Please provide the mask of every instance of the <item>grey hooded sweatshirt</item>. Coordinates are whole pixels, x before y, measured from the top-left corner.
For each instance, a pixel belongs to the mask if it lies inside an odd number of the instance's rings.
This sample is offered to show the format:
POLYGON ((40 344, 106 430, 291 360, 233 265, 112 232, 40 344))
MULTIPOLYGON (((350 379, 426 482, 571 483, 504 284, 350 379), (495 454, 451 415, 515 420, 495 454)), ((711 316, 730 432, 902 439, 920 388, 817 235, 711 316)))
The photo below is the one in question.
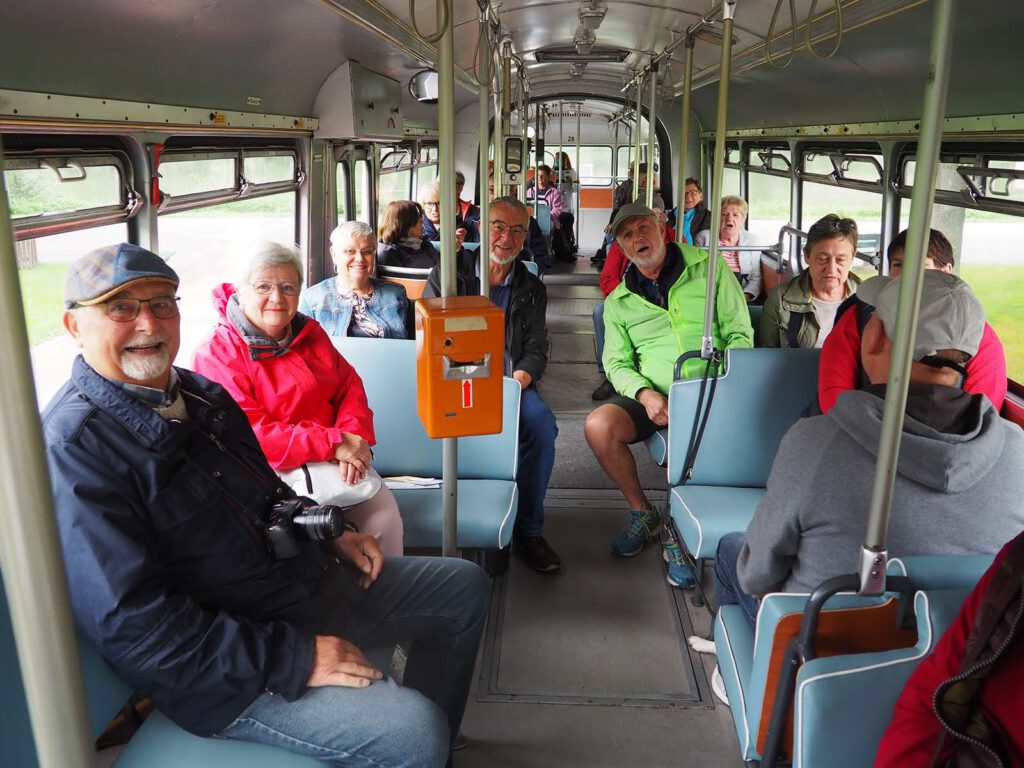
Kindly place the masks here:
MULTIPOLYGON (((774 462, 765 493, 750 524, 738 564, 739 583, 747 593, 760 596, 770 592, 809 592, 832 576, 857 572, 859 550, 865 536, 884 405, 884 385, 843 393, 827 415, 800 420, 784 437, 774 462)), ((1000 417, 986 397, 939 385, 910 384, 887 540, 889 555, 994 553, 1024 528, 1024 430, 1000 417)))

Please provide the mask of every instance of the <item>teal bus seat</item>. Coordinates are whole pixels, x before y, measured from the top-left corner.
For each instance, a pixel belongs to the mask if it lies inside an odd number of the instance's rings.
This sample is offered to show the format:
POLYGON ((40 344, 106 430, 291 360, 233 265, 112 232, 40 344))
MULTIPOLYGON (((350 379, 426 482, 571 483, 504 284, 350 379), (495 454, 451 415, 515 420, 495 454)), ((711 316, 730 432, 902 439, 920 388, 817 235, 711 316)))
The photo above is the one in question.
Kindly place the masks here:
POLYGON ((534 261, 530 261, 524 260, 522 263, 531 274, 538 276, 539 274, 539 268, 538 264, 534 261))
POLYGON ((751 323, 754 333, 755 338, 757 337, 761 319, 763 312, 763 305, 749 304, 747 308, 750 316, 751 323))
MULTIPOLYGON (((890 560, 888 574, 910 576, 915 587, 914 608, 918 637, 915 646, 882 652, 850 654, 813 659, 800 667, 795 694, 794 766, 870 766, 881 737, 892 715, 894 703, 914 667, 930 652, 941 635, 952 624, 965 599, 995 555, 976 556, 914 556, 890 560)), ((762 599, 755 629, 751 629, 738 605, 721 606, 715 621, 715 642, 720 672, 728 695, 742 758, 747 761, 760 760, 756 747, 776 626, 785 616, 803 612, 808 595, 803 593, 772 593, 762 599)), ((828 609, 869 605, 882 600, 843 593, 829 599, 828 609)))
MULTIPOLYGON (((550 237, 552 225, 551 218, 551 212, 549 207, 542 198, 536 208, 536 219, 543 234, 546 238, 550 237)), ((528 204, 532 210, 532 200, 528 204)))
MULTIPOLYGON (((417 411, 416 364, 416 341, 334 337, 335 345, 361 376, 374 417, 374 426, 377 442, 373 449, 373 467, 383 476, 409 476, 441 479, 442 470, 441 441, 428 438, 417 411)), ((505 378, 503 389, 503 428, 501 433, 459 439, 458 448, 459 491, 457 541, 459 548, 495 550, 509 545, 517 509, 518 495, 515 479, 518 459, 518 438, 520 385, 512 378, 505 378)), ((402 515, 406 547, 440 547, 442 534, 441 526, 442 490, 438 488, 399 489, 394 491, 402 515)))
POLYGON ((652 456, 667 464, 670 513, 688 551, 698 559, 714 557, 721 536, 732 531, 745 531, 763 492, 781 439, 816 396, 819 349, 727 349, 725 373, 719 378, 714 401, 690 479, 683 483, 684 464, 700 388, 700 378, 674 382, 669 393, 669 428, 667 436, 659 433, 646 441, 652 456))

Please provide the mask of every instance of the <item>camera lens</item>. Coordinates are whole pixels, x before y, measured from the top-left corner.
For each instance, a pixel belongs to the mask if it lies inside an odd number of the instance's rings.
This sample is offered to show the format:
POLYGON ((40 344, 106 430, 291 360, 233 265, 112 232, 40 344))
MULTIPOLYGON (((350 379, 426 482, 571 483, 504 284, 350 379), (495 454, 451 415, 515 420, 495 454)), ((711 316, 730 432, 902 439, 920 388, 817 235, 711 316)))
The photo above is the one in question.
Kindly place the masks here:
POLYGON ((332 505, 305 508, 302 513, 294 517, 293 523, 300 532, 308 539, 320 541, 331 540, 341 535, 344 531, 344 513, 342 508, 332 505))

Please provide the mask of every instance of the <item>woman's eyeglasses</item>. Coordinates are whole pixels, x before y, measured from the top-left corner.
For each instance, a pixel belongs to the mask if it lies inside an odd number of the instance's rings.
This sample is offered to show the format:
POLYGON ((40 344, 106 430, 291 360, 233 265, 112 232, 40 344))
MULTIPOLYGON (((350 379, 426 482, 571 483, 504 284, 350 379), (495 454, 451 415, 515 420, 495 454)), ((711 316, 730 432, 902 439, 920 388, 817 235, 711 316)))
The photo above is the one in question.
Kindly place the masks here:
POLYGON ((275 283, 268 281, 259 281, 250 285, 254 292, 260 295, 268 295, 272 294, 275 288, 279 291, 281 295, 289 297, 299 295, 301 287, 300 283, 294 282, 287 282, 275 283))

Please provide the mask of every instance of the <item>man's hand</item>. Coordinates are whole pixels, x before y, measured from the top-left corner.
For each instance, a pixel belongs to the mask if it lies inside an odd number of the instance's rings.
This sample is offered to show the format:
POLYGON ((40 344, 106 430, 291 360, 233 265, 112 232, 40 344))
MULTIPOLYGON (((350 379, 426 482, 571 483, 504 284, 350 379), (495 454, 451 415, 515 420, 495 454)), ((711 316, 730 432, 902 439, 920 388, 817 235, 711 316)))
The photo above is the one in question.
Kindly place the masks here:
POLYGON ((335 447, 334 458, 339 462, 339 471, 343 480, 349 484, 354 484, 362 480, 366 475, 370 467, 371 457, 369 443, 363 438, 353 433, 342 433, 342 442, 335 447))
POLYGON ((637 395, 637 400, 645 407, 649 419, 655 424, 660 427, 664 427, 668 425, 668 403, 667 398, 655 390, 650 388, 645 388, 640 390, 637 395))
POLYGON ((523 370, 517 370, 513 372, 512 376, 516 381, 520 383, 522 389, 524 390, 530 386, 533 380, 531 374, 523 370))
POLYGON ((378 578, 383 565, 384 557, 378 541, 374 536, 350 531, 346 531, 343 535, 331 541, 331 547, 335 555, 341 560, 345 560, 354 564, 363 574, 359 581, 359 585, 365 590, 378 578))
POLYGON ((371 665, 359 649, 353 644, 339 637, 318 635, 315 639, 316 643, 313 670, 307 683, 308 687, 337 686, 358 688, 368 686, 372 681, 382 679, 383 673, 371 665))
POLYGON ((459 228, 455 230, 455 238, 456 250, 461 249, 468 231, 464 228, 459 228))

